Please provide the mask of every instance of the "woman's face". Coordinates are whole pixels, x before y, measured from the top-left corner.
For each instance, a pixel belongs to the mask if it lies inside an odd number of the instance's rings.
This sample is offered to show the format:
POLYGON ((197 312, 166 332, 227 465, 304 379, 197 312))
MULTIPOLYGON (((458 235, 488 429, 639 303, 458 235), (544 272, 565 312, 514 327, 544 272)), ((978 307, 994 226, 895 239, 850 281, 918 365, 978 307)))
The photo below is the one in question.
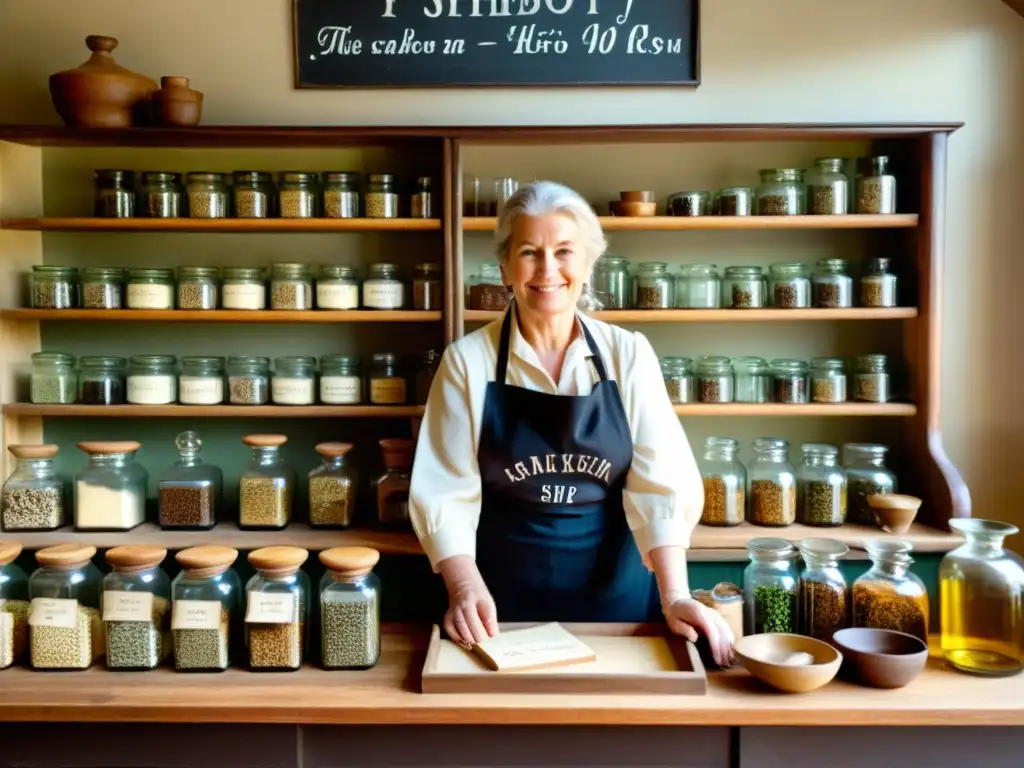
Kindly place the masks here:
POLYGON ((514 222, 509 247, 508 263, 500 268, 506 285, 511 285, 518 305, 529 312, 549 316, 574 313, 589 275, 589 263, 582 244, 579 229, 571 217, 561 214, 551 214, 542 216, 520 216, 514 222))

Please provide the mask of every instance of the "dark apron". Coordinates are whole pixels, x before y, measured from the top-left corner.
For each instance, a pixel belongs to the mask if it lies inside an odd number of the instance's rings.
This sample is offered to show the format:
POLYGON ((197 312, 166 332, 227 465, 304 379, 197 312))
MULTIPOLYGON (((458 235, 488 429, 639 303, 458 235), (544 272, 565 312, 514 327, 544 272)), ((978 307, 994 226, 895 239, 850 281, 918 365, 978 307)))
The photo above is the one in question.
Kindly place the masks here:
POLYGON ((499 621, 563 621, 626 622, 651 620, 660 615, 653 576, 645 567, 624 516, 623 490, 633 451, 630 430, 616 383, 608 380, 605 365, 590 332, 582 326, 598 381, 588 396, 551 395, 506 384, 513 303, 507 312, 502 326, 495 381, 488 384, 482 419, 478 457, 482 483, 482 504, 478 531, 477 564, 496 603, 499 621))

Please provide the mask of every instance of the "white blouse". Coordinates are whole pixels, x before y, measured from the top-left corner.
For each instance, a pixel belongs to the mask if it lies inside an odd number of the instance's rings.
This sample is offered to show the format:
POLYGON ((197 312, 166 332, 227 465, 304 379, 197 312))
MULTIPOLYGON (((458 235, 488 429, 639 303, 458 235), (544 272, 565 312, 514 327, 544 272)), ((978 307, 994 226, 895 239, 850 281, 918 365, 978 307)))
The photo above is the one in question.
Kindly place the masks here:
MULTIPOLYGON (((477 526, 481 512, 481 481, 477 455, 487 383, 495 380, 502 317, 447 347, 431 388, 417 444, 410 489, 409 510, 414 529, 435 571, 439 562, 456 555, 475 556, 477 526)), ((703 485, 693 453, 667 393, 656 353, 644 336, 581 315, 605 362, 608 377, 617 382, 633 441, 633 457, 622 494, 626 518, 645 563, 650 550, 664 546, 689 546, 691 532, 703 513, 703 485)), ((589 395, 597 378, 588 360, 589 348, 581 333, 570 343, 557 384, 542 365, 535 351, 520 334, 513 313, 507 384, 557 395, 589 395)))

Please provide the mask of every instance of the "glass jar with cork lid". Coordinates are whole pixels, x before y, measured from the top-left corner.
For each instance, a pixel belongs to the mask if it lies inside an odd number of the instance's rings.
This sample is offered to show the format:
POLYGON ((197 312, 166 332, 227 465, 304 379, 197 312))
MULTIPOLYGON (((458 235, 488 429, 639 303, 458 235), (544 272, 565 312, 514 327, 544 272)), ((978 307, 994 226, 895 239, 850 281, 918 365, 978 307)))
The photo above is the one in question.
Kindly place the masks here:
POLYGON ((50 444, 34 445, 13 444, 6 447, 17 460, 17 466, 4 483, 0 497, 0 528, 5 531, 37 531, 56 530, 65 524, 64 483, 54 470, 53 461, 59 451, 58 446, 50 444))
POLYGON ((322 638, 322 664, 325 669, 369 669, 378 662, 380 653, 380 581, 372 570, 379 560, 379 551, 366 547, 336 547, 320 552, 319 560, 327 569, 320 582, 320 603, 322 638))
POLYGON ((323 215, 327 218, 358 218, 360 214, 360 173, 344 171, 342 172, 325 172, 323 187, 323 215))
POLYGON ((379 440, 382 451, 385 472, 374 480, 372 484, 377 503, 378 523, 383 526, 406 528, 410 523, 408 507, 409 492, 415 447, 413 440, 401 438, 379 440))
POLYGON ((799 542, 798 547, 805 564, 800 576, 800 605, 801 633, 819 640, 831 643, 834 633, 849 626, 849 592, 847 583, 837 562, 850 550, 847 545, 833 539, 821 538, 810 538, 799 542))
POLYGON ((97 548, 86 544, 64 543, 36 551, 38 568, 29 579, 29 661, 34 669, 86 670, 105 653, 106 643, 100 609, 102 574, 92 561, 97 548))
POLYGON ((309 500, 309 526, 316 528, 348 528, 354 520, 358 483, 358 474, 355 468, 346 463, 345 457, 353 447, 351 443, 321 443, 316 446, 316 450, 323 458, 321 465, 310 472, 308 476, 309 500))
POLYGON ((272 174, 268 172, 254 171, 234 171, 233 176, 233 182, 232 186, 234 209, 234 215, 238 218, 269 218, 275 215, 276 204, 272 174))
POLYGON ((388 352, 374 353, 372 357, 372 366, 369 381, 369 403, 376 405, 404 405, 407 401, 407 381, 398 368, 398 359, 395 354, 388 352))
POLYGON ((160 567, 168 552, 164 547, 155 545, 122 545, 106 551, 105 557, 112 570, 103 580, 101 601, 106 643, 106 665, 109 670, 137 671, 155 669, 171 651, 170 622, 170 581, 165 571, 160 567))
POLYGON ((797 488, 795 468, 788 461, 789 443, 782 439, 764 437, 754 440, 753 447, 756 456, 748 466, 749 487, 748 498, 748 521, 756 525, 779 527, 791 525, 796 520, 797 488))
POLYGON ((919 577, 910 571, 912 546, 910 542, 896 539, 871 539, 866 542, 865 548, 872 564, 870 569, 854 581, 852 589, 852 626, 886 629, 913 635, 928 644, 929 600, 927 590, 919 577))
POLYGON ((805 525, 826 527, 839 526, 845 522, 847 510, 847 488, 845 471, 837 464, 838 449, 834 446, 822 443, 808 443, 802 445, 803 461, 797 469, 797 522, 805 525))
POLYGON ((135 462, 135 456, 142 444, 134 441, 90 441, 77 443, 77 447, 88 455, 88 464, 75 475, 75 526, 77 530, 96 531, 128 531, 145 521, 148 473, 142 465, 135 462))
POLYGON ((78 394, 78 379, 75 367, 75 358, 71 354, 55 352, 36 352, 31 355, 32 366, 30 376, 30 399, 33 404, 71 404, 75 402, 78 394))
POLYGON ((242 442, 252 449, 252 459, 240 478, 239 506, 239 527, 250 529, 283 529, 292 518, 292 508, 296 476, 291 467, 285 463, 280 455, 280 449, 287 441, 287 436, 272 434, 256 434, 243 437, 242 442))
POLYGON ((234 636, 241 624, 239 614, 242 595, 241 581, 232 567, 239 553, 233 548, 216 545, 202 545, 179 551, 175 557, 182 569, 173 581, 171 588, 173 598, 171 625, 174 650, 175 670, 181 672, 210 672, 227 670, 231 662, 234 636))
POLYGON ((318 214, 318 178, 316 173, 289 171, 281 174, 278 193, 280 218, 296 219, 301 218, 315 218, 318 214))
POLYGON ((176 462, 163 473, 158 482, 159 525, 164 529, 185 529, 208 530, 216 524, 218 508, 221 502, 223 487, 223 472, 219 467, 204 462, 200 455, 204 443, 197 432, 189 430, 176 435, 175 446, 179 456, 176 462))
POLYGON ((712 436, 706 438, 702 458, 697 462, 703 480, 704 494, 704 506, 700 522, 705 525, 718 526, 732 526, 742 524, 745 518, 746 471, 742 463, 738 460, 739 442, 733 438, 712 436))
POLYGON ((249 552, 248 561, 257 572, 248 582, 245 589, 246 597, 245 638, 249 669, 253 671, 294 671, 300 668, 308 643, 311 620, 311 587, 309 577, 300 569, 308 558, 308 550, 291 546, 271 546, 249 552))
POLYGON ((28 619, 30 607, 27 574, 15 562, 22 551, 22 545, 17 542, 0 540, 0 670, 22 663, 28 645, 28 619))

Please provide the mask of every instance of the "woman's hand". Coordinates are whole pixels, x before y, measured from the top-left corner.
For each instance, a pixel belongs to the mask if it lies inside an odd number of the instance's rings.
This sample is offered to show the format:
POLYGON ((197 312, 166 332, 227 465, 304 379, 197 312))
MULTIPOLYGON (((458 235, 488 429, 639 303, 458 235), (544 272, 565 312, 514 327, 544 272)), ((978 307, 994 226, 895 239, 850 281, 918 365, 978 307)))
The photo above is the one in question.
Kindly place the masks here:
POLYGON ((728 667, 734 663, 734 653, 731 647, 735 639, 729 626, 717 612, 692 598, 676 599, 663 608, 663 612, 669 628, 672 632, 683 636, 692 642, 697 642, 698 632, 707 637, 713 658, 719 666, 728 667))
POLYGON ((453 641, 468 648, 499 633, 495 603, 473 559, 468 556, 459 555, 449 558, 439 563, 438 568, 445 582, 449 599, 449 607, 444 617, 444 629, 453 641))

